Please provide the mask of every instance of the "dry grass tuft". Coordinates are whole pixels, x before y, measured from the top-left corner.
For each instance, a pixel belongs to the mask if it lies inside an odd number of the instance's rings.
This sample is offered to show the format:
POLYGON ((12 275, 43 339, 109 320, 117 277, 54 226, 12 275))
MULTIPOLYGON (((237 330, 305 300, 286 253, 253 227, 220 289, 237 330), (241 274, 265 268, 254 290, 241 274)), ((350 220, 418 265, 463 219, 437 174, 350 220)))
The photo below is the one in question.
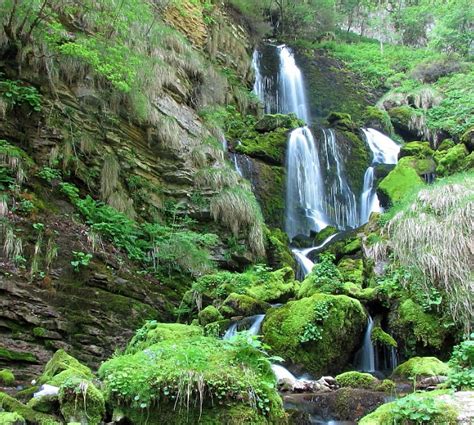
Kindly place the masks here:
POLYGON ((101 173, 101 195, 102 199, 107 200, 114 192, 116 188, 119 183, 119 176, 120 166, 114 154, 109 154, 105 157, 101 173))
POLYGON ((161 116, 157 125, 157 129, 158 137, 160 141, 163 145, 172 148, 170 149, 178 150, 180 147, 180 129, 179 125, 174 118, 165 116, 161 116))
MULTIPOLYGON (((392 218, 383 230, 388 240, 388 249, 402 266, 414 271, 428 294, 434 286, 445 298, 447 309, 454 322, 463 324, 465 333, 469 335, 474 312, 473 301, 474 287, 472 267, 474 263, 474 174, 468 174, 447 183, 442 183, 420 191, 413 202, 407 205, 392 218)), ((377 255, 387 254, 382 248, 377 255)))
POLYGON ((234 187, 223 191, 212 199, 210 205, 211 212, 215 220, 221 222, 232 231, 235 236, 238 236, 241 231, 246 234, 248 242, 253 253, 258 256, 264 256, 265 254, 263 231, 264 225, 262 214, 254 195, 249 189, 240 187, 234 187))
POLYGON ((226 188, 233 187, 237 185, 240 177, 233 169, 223 166, 225 167, 217 167, 205 168, 198 171, 195 182, 198 188, 210 188, 215 191, 220 191, 226 188))

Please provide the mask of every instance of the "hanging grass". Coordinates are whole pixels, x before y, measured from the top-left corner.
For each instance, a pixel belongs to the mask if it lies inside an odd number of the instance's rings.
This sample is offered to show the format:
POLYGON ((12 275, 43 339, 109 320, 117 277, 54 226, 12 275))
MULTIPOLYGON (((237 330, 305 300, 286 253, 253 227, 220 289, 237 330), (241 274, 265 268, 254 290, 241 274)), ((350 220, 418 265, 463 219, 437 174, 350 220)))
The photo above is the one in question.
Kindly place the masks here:
MULTIPOLYGON (((470 172, 452 177, 420 191, 416 195, 399 205, 395 214, 385 226, 383 232, 387 238, 386 250, 379 250, 379 255, 386 256, 388 251, 392 252, 395 260, 411 271, 423 290, 428 294, 434 287, 443 295, 445 308, 455 323, 462 324, 465 334, 471 333, 471 323, 474 312, 473 301, 474 285, 473 281, 474 247, 474 173, 470 172)), ((406 287, 410 287, 410 279, 403 283, 406 287)))

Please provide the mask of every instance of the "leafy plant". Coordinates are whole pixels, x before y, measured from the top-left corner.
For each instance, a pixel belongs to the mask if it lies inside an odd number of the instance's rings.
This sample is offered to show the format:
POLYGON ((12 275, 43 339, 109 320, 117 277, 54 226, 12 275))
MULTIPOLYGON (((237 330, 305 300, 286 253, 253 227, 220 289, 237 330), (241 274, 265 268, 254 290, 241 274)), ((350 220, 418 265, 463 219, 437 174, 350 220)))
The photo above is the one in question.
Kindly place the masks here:
POLYGON ((436 420, 441 414, 443 414, 446 408, 446 404, 438 401, 434 398, 430 397, 422 397, 419 393, 415 393, 399 399, 393 404, 392 413, 394 418, 397 423, 404 423, 407 421, 411 421, 408 423, 423 424, 437 423, 436 420))
POLYGON ((471 334, 470 339, 462 342, 454 347, 452 355, 449 362, 450 370, 448 377, 448 382, 450 386, 459 390, 470 390, 474 389, 474 334, 471 334))
POLYGON ((52 168, 45 166, 38 172, 38 176, 50 183, 54 180, 60 180, 62 179, 62 175, 60 170, 52 168))
POLYGON ((301 335, 299 337, 299 341, 302 343, 313 341, 317 341, 322 339, 323 327, 322 329, 321 325, 329 316, 329 311, 332 305, 330 301, 317 301, 314 306, 314 317, 313 321, 306 324, 301 335))
POLYGON ((93 258, 92 254, 81 252, 79 252, 73 251, 73 259, 70 263, 73 268, 74 272, 79 272, 81 267, 86 267, 90 264, 90 260, 93 258))
POLYGON ((15 81, 6 79, 0 81, 0 94, 12 107, 18 105, 27 104, 35 111, 41 111, 41 102, 42 98, 35 87, 30 86, 26 86, 20 81, 15 81))

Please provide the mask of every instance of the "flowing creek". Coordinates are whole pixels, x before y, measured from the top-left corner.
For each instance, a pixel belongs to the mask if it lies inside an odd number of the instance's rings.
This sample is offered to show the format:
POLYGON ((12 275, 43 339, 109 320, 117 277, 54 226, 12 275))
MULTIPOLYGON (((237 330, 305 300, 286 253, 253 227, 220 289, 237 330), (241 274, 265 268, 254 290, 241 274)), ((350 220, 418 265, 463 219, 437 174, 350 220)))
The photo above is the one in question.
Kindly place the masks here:
MULTIPOLYGON (((376 193, 375 182, 376 167, 383 164, 396 164, 400 147, 388 137, 372 128, 360 129, 372 154, 372 162, 365 172, 362 193, 358 194, 354 193, 349 183, 346 167, 351 165, 345 161, 334 130, 322 128, 318 131, 319 137, 315 138, 310 127, 311 120, 302 73, 296 63, 291 49, 284 45, 277 46, 267 45, 264 52, 270 52, 277 57, 279 63, 277 76, 263 76, 263 53, 255 50, 252 62, 255 72, 254 92, 262 102, 266 113, 293 113, 306 124, 292 131, 289 136, 286 154, 286 173, 287 177, 285 223, 285 230, 291 240, 298 235, 310 236, 313 232, 318 232, 330 225, 338 229, 338 233, 331 235, 318 246, 291 249, 299 266, 297 277, 301 280, 310 273, 315 263, 312 259, 332 241, 338 239, 345 231, 359 227, 367 222, 371 213, 381 211, 380 204, 376 193)), ((371 338, 374 321, 370 314, 361 347, 355 358, 356 369, 375 373, 378 369, 391 370, 397 362, 395 349, 383 354, 382 362, 378 361, 378 355, 371 338)), ((239 331, 246 330, 252 335, 259 335, 265 315, 261 314, 241 319, 231 324, 223 339, 229 339, 239 331)), ((231 159, 238 173, 248 179, 252 172, 252 162, 244 155, 231 154, 231 159)), ((304 383, 305 377, 297 378, 283 366, 274 364, 272 368, 278 380, 284 379, 304 383)), ((340 422, 322 418, 310 411, 312 424, 350 424, 353 422, 340 422)), ((290 401, 288 406, 300 409, 301 405, 292 406, 290 401)))

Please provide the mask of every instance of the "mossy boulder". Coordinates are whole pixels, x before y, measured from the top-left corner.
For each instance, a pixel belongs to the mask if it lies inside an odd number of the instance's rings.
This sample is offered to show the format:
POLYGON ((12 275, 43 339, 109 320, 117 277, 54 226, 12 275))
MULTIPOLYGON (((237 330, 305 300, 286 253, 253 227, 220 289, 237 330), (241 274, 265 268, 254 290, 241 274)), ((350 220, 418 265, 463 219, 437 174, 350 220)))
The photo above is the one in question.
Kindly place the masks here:
POLYGON ((388 393, 392 393, 396 390, 396 386, 395 382, 389 379, 384 379, 384 380, 375 386, 375 391, 385 392, 388 393))
POLYGON ((9 395, 5 393, 0 393, 0 405, 3 410, 7 413, 15 413, 21 417, 29 423, 40 425, 59 425, 62 423, 53 416, 38 412, 27 406, 22 403, 9 395))
POLYGON ((438 152, 442 151, 446 151, 455 146, 457 144, 451 139, 444 139, 440 144, 437 149, 438 152))
POLYGON ((105 402, 103 394, 89 381, 84 380, 77 378, 72 378, 64 383, 60 388, 59 395, 60 410, 67 423, 75 422, 82 423, 86 423, 90 425, 96 425, 100 424, 105 413, 105 402))
POLYGON ((177 340, 191 338, 203 335, 203 329, 199 326, 193 326, 175 323, 160 323, 153 320, 147 322, 144 326, 137 331, 127 346, 126 352, 131 354, 144 349, 150 346, 165 340, 177 340))
POLYGON ((394 378, 401 378, 408 379, 415 378, 419 379, 430 376, 447 376, 449 372, 449 366, 435 357, 414 357, 401 364, 393 371, 392 376, 394 378))
POLYGON ((203 326, 205 326, 210 323, 218 321, 223 320, 223 316, 222 315, 217 308, 211 305, 210 305, 201 310, 198 315, 199 324, 203 326))
POLYGON ((358 388, 369 389, 373 389, 377 385, 378 381, 375 377, 368 373, 364 373, 356 371, 349 371, 336 376, 336 380, 337 384, 341 387, 358 388))
POLYGON ((463 144, 458 144, 444 151, 437 151, 435 158, 437 163, 436 169, 436 173, 441 176, 447 176, 458 172, 467 170, 474 167, 474 157, 468 153, 467 147, 463 144))
POLYGON ((304 124, 297 118, 295 114, 267 114, 262 117, 259 121, 257 121, 254 127, 258 132, 266 133, 274 131, 279 128, 284 128, 291 129, 298 128, 304 124))
POLYGON ((291 301, 281 307, 268 310, 262 329, 265 342, 271 346, 273 352, 292 364, 301 366, 306 370, 316 375, 339 372, 350 359, 353 353, 360 343, 366 320, 366 315, 359 301, 350 298, 346 296, 338 296, 323 294, 317 294, 297 301, 291 301))
POLYGON ((422 176, 428 174, 434 173, 436 168, 436 164, 434 159, 432 157, 418 158, 414 156, 407 156, 402 158, 399 162, 404 166, 408 166, 412 168, 416 171, 419 176, 422 176))
POLYGON ((10 413, 4 412, 0 412, 0 424, 5 425, 25 425, 26 423, 23 417, 17 413, 16 412, 10 413))
POLYGON ((197 335, 191 331, 181 333, 182 337, 171 336, 134 353, 115 357, 102 365, 98 373, 104 383, 105 393, 110 407, 120 407, 125 418, 135 424, 188 423, 192 424, 239 423, 273 424, 284 423, 286 416, 283 409, 282 402, 275 388, 276 384, 270 363, 258 348, 253 347, 244 339, 229 341, 197 335), (252 387, 252 394, 247 390, 252 387), (193 402, 189 404, 189 396, 193 402))
POLYGON ((331 112, 327 118, 327 122, 333 127, 343 130, 353 131, 356 127, 354 123, 350 114, 339 112, 331 112))
POLYGON ((65 351, 61 349, 56 351, 52 358, 48 361, 41 376, 38 380, 38 384, 48 384, 56 386, 65 379, 73 376, 82 377, 88 379, 92 379, 93 376, 91 370, 86 366, 82 364, 76 359, 65 352, 65 351))
POLYGON ((15 381, 15 377, 12 371, 8 369, 4 369, 0 370, 0 385, 4 385, 8 386, 12 385, 15 381))
POLYGON ((389 327, 392 334, 401 346, 404 353, 410 355, 417 353, 421 354, 437 352, 441 353, 449 336, 449 330, 443 324, 443 318, 433 313, 427 313, 421 306, 411 299, 407 299, 394 306, 389 315, 389 327))
POLYGON ((410 193, 424 185, 424 182, 410 162, 402 159, 397 165, 380 183, 377 190, 383 205, 390 205, 400 201, 410 193))
POLYGON ((405 144, 401 146, 399 154, 399 158, 407 157, 412 156, 419 158, 424 158, 433 156, 434 151, 431 148, 429 142, 414 141, 405 144))
POLYGON ((390 117, 393 126, 397 133, 401 135, 405 140, 414 140, 417 138, 417 134, 416 130, 412 130, 411 123, 413 115, 417 113, 414 109, 409 106, 404 105, 391 108, 387 111, 390 117))
POLYGON ((243 294, 231 293, 224 302, 222 307, 222 311, 225 317, 240 316, 250 316, 263 313, 269 308, 270 308, 270 304, 259 300, 248 295, 243 294))
POLYGON ((59 400, 58 395, 47 395, 39 397, 34 397, 28 401, 27 406, 38 412, 47 413, 52 413, 59 412, 59 400))

